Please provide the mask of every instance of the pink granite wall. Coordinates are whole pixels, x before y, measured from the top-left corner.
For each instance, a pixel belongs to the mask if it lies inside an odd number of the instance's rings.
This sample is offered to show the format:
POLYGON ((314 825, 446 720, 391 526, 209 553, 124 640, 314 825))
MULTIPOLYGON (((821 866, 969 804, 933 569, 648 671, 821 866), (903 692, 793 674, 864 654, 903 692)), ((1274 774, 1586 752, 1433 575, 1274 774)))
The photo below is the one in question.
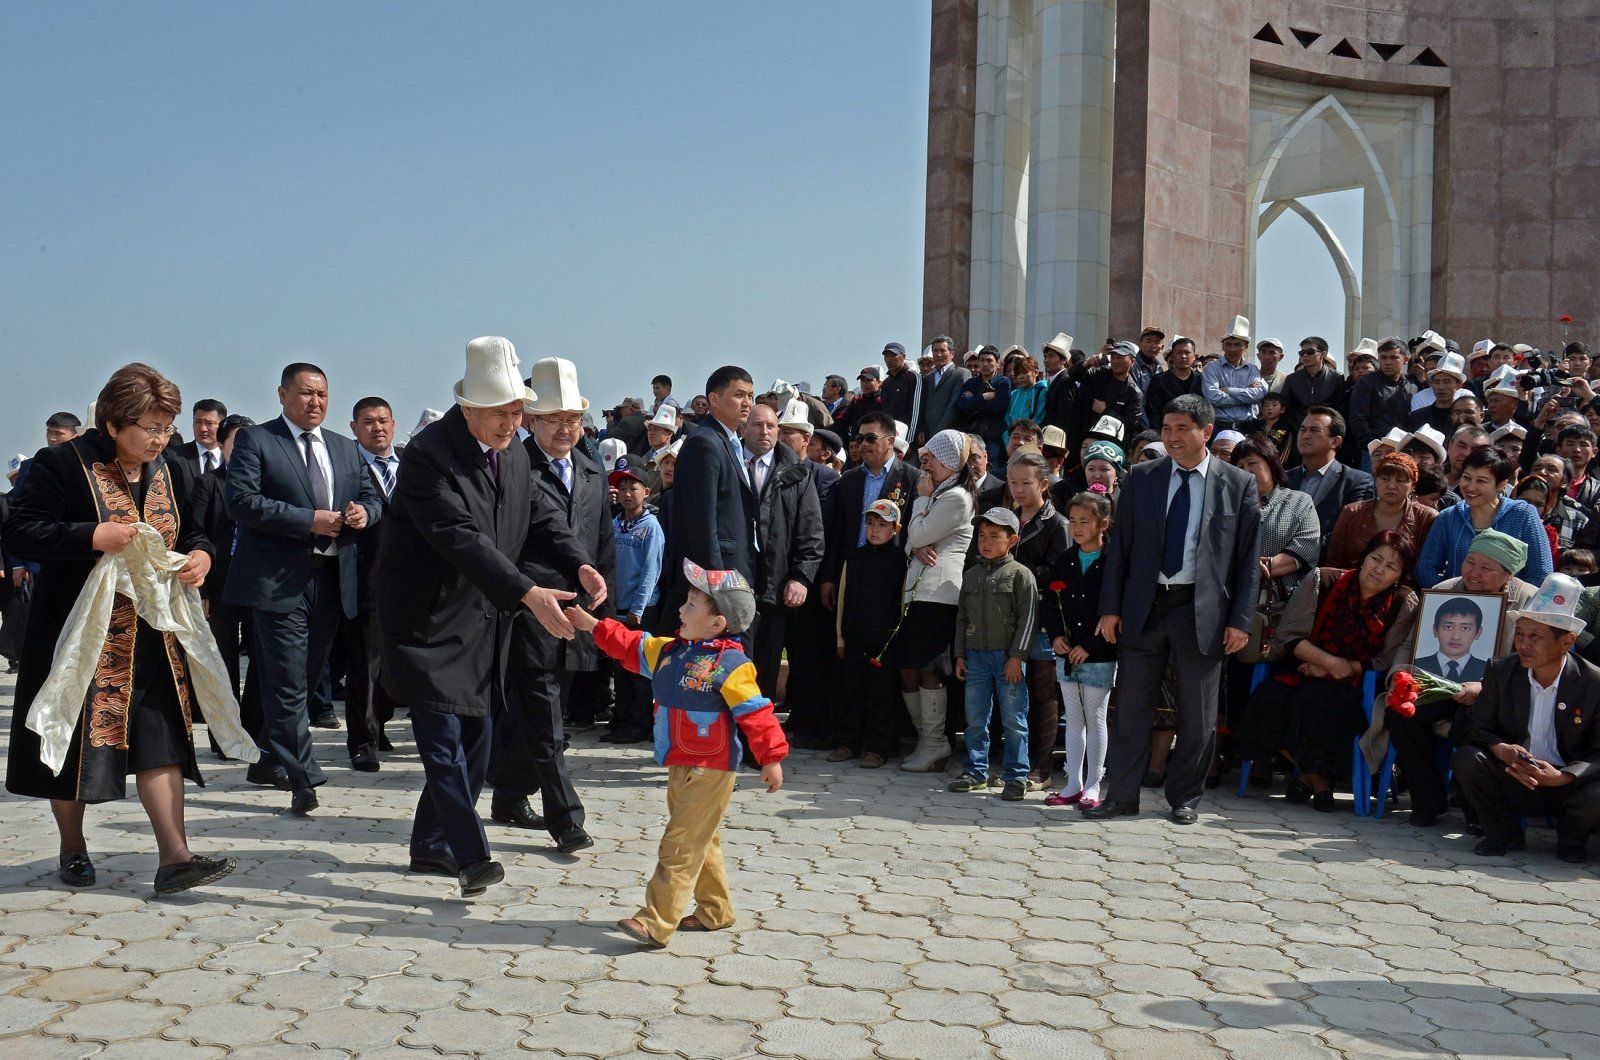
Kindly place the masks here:
POLYGON ((930 59, 928 162, 926 209, 923 336, 919 346, 938 333, 950 334, 962 349, 968 348, 975 141, 975 91, 978 0, 934 0, 930 59))

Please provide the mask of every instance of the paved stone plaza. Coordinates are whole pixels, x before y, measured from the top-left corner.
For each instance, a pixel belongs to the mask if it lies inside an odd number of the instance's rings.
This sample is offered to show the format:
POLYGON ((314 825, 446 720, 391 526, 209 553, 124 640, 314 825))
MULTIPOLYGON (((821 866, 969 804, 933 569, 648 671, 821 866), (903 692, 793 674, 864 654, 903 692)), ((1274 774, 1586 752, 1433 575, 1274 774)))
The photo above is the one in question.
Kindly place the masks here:
POLYGON ((1153 813, 1105 825, 1041 805, 944 793, 940 778, 828 765, 813 751, 791 757, 785 791, 767 797, 748 776, 736 795, 724 839, 742 919, 729 933, 678 936, 669 952, 638 952, 611 928, 636 908, 662 819, 662 779, 639 747, 618 751, 580 734, 573 752, 597 847, 575 859, 555 855, 544 837, 490 830, 509 881, 469 904, 448 880, 404 875, 405 841, 421 773, 406 741, 379 775, 349 773, 340 733, 318 733, 319 756, 332 767, 321 811, 306 822, 282 814, 288 795, 244 787, 242 766, 202 763, 212 783, 189 800, 194 849, 237 856, 240 870, 218 887, 169 900, 153 899, 154 848, 136 800, 92 810, 90 840, 101 882, 74 893, 54 880, 55 837, 46 804, 7 797, 0 832, 0 1055, 8 1058, 248 1055, 315 1048, 331 1055, 508 1054, 854 1057, 1124 1057, 1499 1056, 1600 1056, 1600 878, 1550 856, 1551 833, 1535 831, 1529 853, 1484 863, 1458 834, 1417 833, 1400 818, 1376 822, 1213 792, 1198 826, 1180 830, 1153 813))

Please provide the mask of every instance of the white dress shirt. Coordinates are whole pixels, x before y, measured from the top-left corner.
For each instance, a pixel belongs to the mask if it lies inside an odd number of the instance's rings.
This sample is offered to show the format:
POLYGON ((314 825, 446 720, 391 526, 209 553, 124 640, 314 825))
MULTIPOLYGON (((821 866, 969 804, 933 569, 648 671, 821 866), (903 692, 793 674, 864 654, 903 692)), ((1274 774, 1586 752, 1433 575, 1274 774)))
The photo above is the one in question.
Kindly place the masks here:
MULTIPOLYGON (((324 479, 328 486, 330 496, 315 498, 316 505, 322 510, 332 510, 333 500, 331 494, 334 483, 334 476, 326 444, 319 425, 309 429, 313 443, 311 447, 312 454, 322 472, 324 479)), ((305 455, 305 444, 302 436, 306 431, 287 420, 286 416, 281 418, 292 436, 297 453, 304 459, 305 455)))
POLYGON ((223 455, 220 447, 208 449, 196 443, 197 452, 201 473, 203 474, 221 466, 223 462, 223 455))
POLYGON ((1527 750, 1534 758, 1547 763, 1558 769, 1567 764, 1558 751, 1555 729, 1555 715, 1560 676, 1549 687, 1541 686, 1536 679, 1533 671, 1529 669, 1528 674, 1532 703, 1529 720, 1527 750))
MULTIPOLYGON (((1178 572, 1170 577, 1158 573, 1158 585, 1192 585, 1196 583, 1198 569, 1197 558, 1200 525, 1204 507, 1209 469, 1212 464, 1212 458, 1208 453, 1194 470, 1198 473, 1189 476, 1188 483, 1190 501, 1185 538, 1183 565, 1178 572)), ((1180 473, 1182 469, 1173 461, 1167 493, 1167 508, 1169 509, 1183 479, 1180 473)))

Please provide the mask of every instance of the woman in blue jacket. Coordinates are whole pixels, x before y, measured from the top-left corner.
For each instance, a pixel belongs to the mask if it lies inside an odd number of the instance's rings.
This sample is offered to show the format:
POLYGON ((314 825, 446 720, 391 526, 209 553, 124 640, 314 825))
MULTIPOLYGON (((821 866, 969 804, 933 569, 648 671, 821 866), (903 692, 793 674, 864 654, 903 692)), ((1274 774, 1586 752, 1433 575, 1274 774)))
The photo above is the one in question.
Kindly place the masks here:
POLYGON ((1461 573, 1461 565, 1475 536, 1490 527, 1524 542, 1528 547, 1528 562, 1518 577, 1537 586, 1553 569, 1549 539, 1536 508, 1525 501, 1508 498, 1502 493, 1513 472, 1513 464, 1500 449, 1484 447, 1475 450, 1463 460, 1457 491, 1464 501, 1442 511, 1432 524, 1418 558, 1416 581, 1426 589, 1461 573))

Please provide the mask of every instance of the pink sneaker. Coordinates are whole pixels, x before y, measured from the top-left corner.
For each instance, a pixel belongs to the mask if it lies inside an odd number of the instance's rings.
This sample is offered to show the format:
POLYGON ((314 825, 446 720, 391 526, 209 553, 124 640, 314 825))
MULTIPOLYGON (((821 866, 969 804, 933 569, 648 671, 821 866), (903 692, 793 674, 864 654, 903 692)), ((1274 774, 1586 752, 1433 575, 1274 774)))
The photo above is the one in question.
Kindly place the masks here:
POLYGON ((1081 793, 1070 796, 1063 796, 1059 792, 1048 795, 1044 801, 1045 805, 1054 807, 1069 806, 1079 804, 1081 797, 1081 793))

